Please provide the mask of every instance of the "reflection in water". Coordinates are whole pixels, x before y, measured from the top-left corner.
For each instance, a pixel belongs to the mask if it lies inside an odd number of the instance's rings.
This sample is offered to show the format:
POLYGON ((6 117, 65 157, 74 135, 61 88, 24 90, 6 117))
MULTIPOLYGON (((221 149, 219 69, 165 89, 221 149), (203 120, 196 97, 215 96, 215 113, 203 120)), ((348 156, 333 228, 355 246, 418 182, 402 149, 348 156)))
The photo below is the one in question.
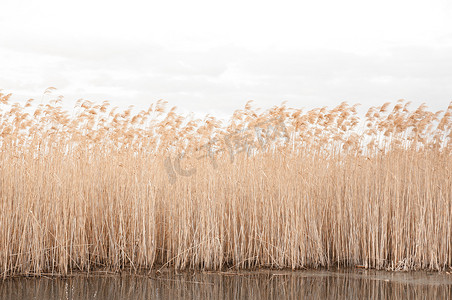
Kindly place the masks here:
POLYGON ((158 276, 154 274, 149 276, 137 275, 107 275, 87 277, 80 275, 64 279, 38 278, 18 279, 10 279, 0 282, 0 299, 98 299, 103 300, 126 299, 304 299, 436 299, 452 299, 452 275, 422 272, 414 273, 392 273, 372 271, 334 271, 302 271, 292 272, 264 271, 256 273, 249 272, 233 273, 191 273, 176 274, 168 273, 158 276))

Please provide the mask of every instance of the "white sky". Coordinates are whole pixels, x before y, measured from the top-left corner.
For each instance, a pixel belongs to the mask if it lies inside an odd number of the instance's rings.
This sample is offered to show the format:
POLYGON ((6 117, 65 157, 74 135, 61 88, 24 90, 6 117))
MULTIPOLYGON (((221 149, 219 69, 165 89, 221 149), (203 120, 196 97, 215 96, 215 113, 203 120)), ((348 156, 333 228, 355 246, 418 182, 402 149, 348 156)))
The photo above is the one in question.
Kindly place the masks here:
POLYGON ((145 107, 159 99, 164 99, 184 112, 193 111, 221 116, 241 107, 249 100, 254 100, 256 106, 266 108, 286 100, 291 107, 305 107, 334 106, 345 100, 352 104, 359 102, 365 107, 403 98, 418 104, 424 102, 434 110, 445 109, 452 98, 452 1, 440 0, 392 0, 368 1, 364 0, 276 1, 100 1, 0 0, 0 88, 15 94, 15 100, 39 99, 47 87, 54 86, 71 106, 79 97, 96 101, 111 100, 115 105, 145 107))

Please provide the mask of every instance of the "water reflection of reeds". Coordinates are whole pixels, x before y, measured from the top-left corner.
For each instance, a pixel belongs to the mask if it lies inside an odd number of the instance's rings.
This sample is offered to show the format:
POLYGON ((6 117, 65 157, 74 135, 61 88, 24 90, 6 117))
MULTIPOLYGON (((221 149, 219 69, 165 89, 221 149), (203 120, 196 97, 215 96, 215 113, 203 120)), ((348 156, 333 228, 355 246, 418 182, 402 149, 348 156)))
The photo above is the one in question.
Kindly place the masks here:
POLYGON ((452 276, 446 274, 406 273, 381 275, 377 273, 363 275, 355 272, 351 273, 341 273, 316 271, 314 272, 277 273, 272 272, 240 274, 208 274, 204 273, 192 274, 169 274, 158 276, 138 276, 134 275, 112 276, 79 276, 63 279, 42 278, 24 279, 10 279, 0 283, 0 298, 12 300, 19 299, 99 299, 103 300, 126 299, 452 299, 452 276))

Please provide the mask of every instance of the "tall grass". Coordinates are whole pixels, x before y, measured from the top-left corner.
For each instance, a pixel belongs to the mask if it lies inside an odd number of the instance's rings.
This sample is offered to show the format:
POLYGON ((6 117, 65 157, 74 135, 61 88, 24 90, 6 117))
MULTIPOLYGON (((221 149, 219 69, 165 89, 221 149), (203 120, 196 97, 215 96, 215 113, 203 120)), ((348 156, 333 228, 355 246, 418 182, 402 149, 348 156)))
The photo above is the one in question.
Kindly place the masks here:
POLYGON ((398 270, 419 269, 443 270, 452 266, 452 104, 443 112, 432 113, 424 106, 412 110, 405 101, 372 108, 361 118, 354 107, 343 103, 334 108, 322 108, 306 111, 279 106, 263 111, 254 108, 248 103, 243 110, 237 110, 227 123, 210 116, 201 120, 179 115, 174 108, 167 110, 161 100, 148 109, 135 114, 131 108, 123 111, 110 107, 108 102, 98 104, 80 100, 73 112, 63 111, 60 98, 37 106, 31 100, 24 106, 9 103, 9 95, 0 94, 0 274, 4 277, 15 275, 66 274, 74 270, 87 271, 100 267, 115 271, 125 268, 198 268, 207 269, 240 268, 300 268, 340 266, 359 266, 369 268, 398 270))

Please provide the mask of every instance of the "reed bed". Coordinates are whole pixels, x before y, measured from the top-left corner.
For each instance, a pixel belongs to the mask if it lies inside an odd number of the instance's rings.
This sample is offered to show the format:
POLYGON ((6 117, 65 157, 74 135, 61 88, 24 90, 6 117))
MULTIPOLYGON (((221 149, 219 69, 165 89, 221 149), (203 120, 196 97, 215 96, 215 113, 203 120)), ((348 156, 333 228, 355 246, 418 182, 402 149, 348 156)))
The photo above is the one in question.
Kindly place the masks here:
POLYGON ((358 114, 356 107, 343 103, 333 108, 321 108, 305 111, 280 105, 266 110, 254 109, 250 103, 235 112, 228 122, 209 116, 199 119, 177 113, 176 108, 166 109, 166 102, 159 101, 146 110, 136 112, 131 108, 119 110, 104 102, 79 101, 73 111, 65 111, 61 105, 61 98, 35 105, 31 99, 25 105, 9 103, 10 95, 0 94, 0 276, 55 274, 63 275, 76 271, 89 272, 100 267, 114 272, 126 268, 222 269, 352 267, 398 270, 428 269, 441 271, 452 267, 452 103, 445 111, 430 112, 424 105, 413 109, 404 101, 370 108, 365 116, 358 114))

